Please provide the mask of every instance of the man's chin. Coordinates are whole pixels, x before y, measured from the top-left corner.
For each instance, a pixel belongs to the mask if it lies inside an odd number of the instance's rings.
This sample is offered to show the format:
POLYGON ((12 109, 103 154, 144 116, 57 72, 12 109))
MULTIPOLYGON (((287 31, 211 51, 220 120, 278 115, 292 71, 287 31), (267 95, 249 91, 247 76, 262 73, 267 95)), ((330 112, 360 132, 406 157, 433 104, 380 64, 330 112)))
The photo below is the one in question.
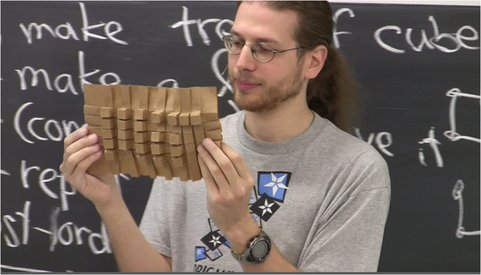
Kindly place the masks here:
POLYGON ((235 99, 234 101, 237 107, 242 110, 250 112, 261 112, 268 111, 272 109, 273 109, 271 105, 270 104, 262 103, 256 100, 252 100, 248 101, 249 100, 243 100, 235 99))

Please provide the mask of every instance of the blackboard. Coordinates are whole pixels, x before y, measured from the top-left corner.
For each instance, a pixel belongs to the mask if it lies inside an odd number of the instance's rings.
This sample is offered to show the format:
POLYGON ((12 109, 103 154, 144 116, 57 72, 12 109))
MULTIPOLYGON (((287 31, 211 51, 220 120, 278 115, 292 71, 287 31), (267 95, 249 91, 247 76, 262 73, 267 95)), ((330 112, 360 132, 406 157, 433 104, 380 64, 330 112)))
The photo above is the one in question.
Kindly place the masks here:
MULTIPOLYGON (((103 228, 94 207, 66 184, 58 170, 62 157, 64 137, 83 124, 81 82, 176 86, 185 87, 214 85, 218 88, 221 117, 234 112, 229 85, 221 74, 226 64, 226 54, 220 38, 230 29, 237 5, 233 2, 72 2, 10 2, 1 1, 1 8, 1 123, 1 180, 1 213, 2 271, 106 272, 117 270, 103 228)), ((480 93, 479 6, 396 5, 334 3, 333 7, 336 14, 336 44, 349 60, 362 85, 363 115, 354 132, 381 152, 389 164, 392 181, 392 198, 379 267, 382 272, 480 272, 480 154, 480 93)), ((127 203, 138 223, 151 187, 151 179, 118 177, 127 203)))

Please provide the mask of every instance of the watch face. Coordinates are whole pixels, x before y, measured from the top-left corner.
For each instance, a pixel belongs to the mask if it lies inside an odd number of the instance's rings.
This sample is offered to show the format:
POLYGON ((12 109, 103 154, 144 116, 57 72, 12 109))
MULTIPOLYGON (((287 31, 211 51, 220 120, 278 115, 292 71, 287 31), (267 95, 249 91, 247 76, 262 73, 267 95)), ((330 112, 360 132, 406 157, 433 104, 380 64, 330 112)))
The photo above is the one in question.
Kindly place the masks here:
POLYGON ((251 252, 253 257, 256 259, 262 259, 265 257, 269 250, 269 245, 266 241, 262 240, 258 242, 252 247, 252 248, 251 252))

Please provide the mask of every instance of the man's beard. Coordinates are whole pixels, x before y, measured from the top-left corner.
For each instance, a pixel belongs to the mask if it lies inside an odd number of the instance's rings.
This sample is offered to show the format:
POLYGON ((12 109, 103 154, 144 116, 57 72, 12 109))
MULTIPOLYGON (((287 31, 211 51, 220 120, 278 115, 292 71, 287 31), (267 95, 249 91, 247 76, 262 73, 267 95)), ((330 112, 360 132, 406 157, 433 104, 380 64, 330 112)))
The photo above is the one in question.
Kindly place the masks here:
MULTIPOLYGON (((234 91, 234 102, 240 109, 252 112, 264 112, 273 110, 281 103, 286 101, 296 96, 301 92, 303 85, 303 81, 301 75, 301 70, 300 68, 289 78, 287 78, 275 84, 267 86, 264 82, 261 82, 260 90, 255 92, 255 94, 250 93, 246 95, 244 94, 235 87, 233 80, 236 78, 240 78, 246 81, 252 81, 247 77, 240 77, 236 74, 234 75, 229 69, 229 79, 234 91)), ((258 81, 254 81, 252 82, 258 83, 258 81)))

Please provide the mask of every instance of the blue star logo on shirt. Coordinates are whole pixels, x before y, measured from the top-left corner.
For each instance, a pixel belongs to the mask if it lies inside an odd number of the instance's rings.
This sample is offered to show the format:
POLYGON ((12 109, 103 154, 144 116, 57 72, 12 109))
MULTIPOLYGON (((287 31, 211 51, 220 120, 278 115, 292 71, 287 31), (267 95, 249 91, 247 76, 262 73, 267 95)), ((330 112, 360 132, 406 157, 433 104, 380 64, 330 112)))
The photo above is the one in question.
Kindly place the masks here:
POLYGON ((206 248, 201 246, 196 246, 195 249, 195 260, 196 262, 202 260, 206 259, 207 258, 206 253, 206 248))
POLYGON ((290 172, 258 172, 258 185, 259 195, 264 195, 269 197, 276 201, 283 202, 285 198, 286 193, 288 189, 288 185, 290 180, 291 174, 290 172))

